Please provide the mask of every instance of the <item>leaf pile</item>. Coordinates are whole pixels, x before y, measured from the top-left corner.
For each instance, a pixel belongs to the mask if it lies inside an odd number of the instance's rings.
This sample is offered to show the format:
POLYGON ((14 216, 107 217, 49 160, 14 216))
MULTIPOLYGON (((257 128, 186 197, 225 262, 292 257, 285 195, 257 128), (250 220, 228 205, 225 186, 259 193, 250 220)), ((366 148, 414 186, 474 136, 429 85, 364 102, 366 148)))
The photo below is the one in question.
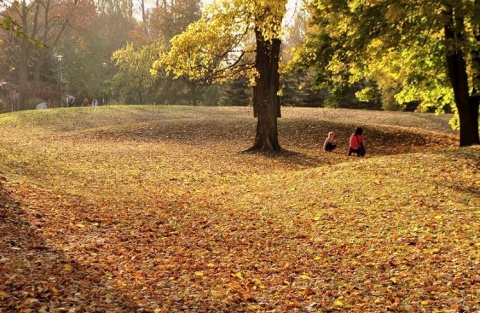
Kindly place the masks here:
POLYGON ((8 114, 0 117, 0 172, 2 176, 0 194, 0 311, 37 312, 474 312, 480 308, 480 162, 480 148, 454 148, 458 139, 446 127, 443 118, 428 115, 362 111, 363 117, 357 116, 359 111, 286 108, 279 124, 280 142, 287 151, 272 155, 240 153, 253 143, 255 123, 248 108, 136 107, 113 106, 94 108, 75 108, 8 114), (346 157, 346 140, 359 122, 367 132, 368 158, 346 157), (337 151, 325 154, 320 148, 329 130, 337 131, 341 142, 337 151))

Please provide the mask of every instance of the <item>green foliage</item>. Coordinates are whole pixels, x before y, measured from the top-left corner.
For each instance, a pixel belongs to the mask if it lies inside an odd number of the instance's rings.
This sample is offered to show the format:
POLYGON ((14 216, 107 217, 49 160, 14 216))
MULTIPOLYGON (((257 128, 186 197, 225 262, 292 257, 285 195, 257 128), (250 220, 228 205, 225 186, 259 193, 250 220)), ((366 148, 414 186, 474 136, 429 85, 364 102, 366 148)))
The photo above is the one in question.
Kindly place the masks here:
POLYGON ((339 108, 340 106, 338 99, 335 98, 331 96, 324 100, 324 107, 327 108, 336 109, 334 108, 339 108))
MULTIPOLYGON (((8 17, 3 17, 2 15, 2 19, 0 21, 0 27, 4 29, 5 30, 9 30, 11 28, 12 24, 12 19, 8 17)), ((0 3, 0 4, 4 2, 0 2, 0 3)))
POLYGON ((326 86, 334 93, 354 83, 365 79, 375 81, 381 94, 384 109, 404 109, 406 104, 415 101, 421 102, 421 111, 433 106, 440 112, 453 105, 452 89, 446 78, 444 60, 446 53, 441 39, 443 28, 440 3, 432 1, 425 1, 420 5, 407 2, 379 1, 368 3, 357 1, 339 1, 320 0, 312 2, 310 7, 312 15, 310 32, 301 48, 296 53, 291 65, 296 68, 314 68, 317 72, 317 83, 321 86, 326 86))
POLYGON ((369 86, 355 93, 356 97, 361 101, 364 102, 378 102, 380 98, 381 95, 379 94, 378 89, 372 86, 369 86))
MULTIPOLYGON (((212 84, 214 85, 207 86, 205 87, 205 91, 203 101, 203 105, 208 106, 215 106, 219 105, 221 94, 221 85, 217 84, 212 84)), ((224 104, 227 105, 229 104, 224 104)))
POLYGON ((199 0, 184 0, 158 3, 149 13, 148 23, 145 27, 147 32, 134 32, 132 42, 114 52, 112 58, 118 71, 112 82, 112 87, 118 91, 120 100, 126 103, 193 103, 202 98, 203 90, 197 89, 197 94, 192 94, 191 89, 184 81, 172 81, 172 77, 161 68, 153 68, 153 63, 157 60, 159 55, 164 54, 172 37, 181 32, 191 23, 197 20, 200 14, 199 0))
POLYGON ((318 89, 312 86, 312 71, 305 71, 305 73, 291 72, 286 71, 282 76, 281 100, 282 104, 292 106, 302 106, 307 107, 324 106, 325 99, 329 97, 328 92, 324 89, 318 89))
POLYGON ((240 77, 240 78, 223 83, 218 85, 219 94, 218 105, 238 105, 242 106, 251 105, 252 94, 251 88, 248 81, 246 77, 240 77))
POLYGON ((162 52, 163 47, 153 44, 136 47, 130 43, 125 47, 114 52, 111 59, 120 71, 113 77, 113 86, 121 91, 121 101, 128 103, 137 103, 144 104, 149 95, 153 93, 153 89, 157 79, 150 74, 150 66, 158 55, 162 52))

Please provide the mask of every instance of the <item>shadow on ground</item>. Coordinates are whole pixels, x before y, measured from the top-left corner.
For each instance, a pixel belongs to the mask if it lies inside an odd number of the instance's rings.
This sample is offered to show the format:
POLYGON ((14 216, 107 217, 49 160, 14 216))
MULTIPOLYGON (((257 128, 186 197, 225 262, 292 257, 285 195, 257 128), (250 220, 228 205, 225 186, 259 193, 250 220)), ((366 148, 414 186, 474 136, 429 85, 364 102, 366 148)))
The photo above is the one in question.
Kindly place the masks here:
MULTIPOLYGON (((180 297, 169 298, 161 295, 159 299, 154 304, 158 309, 146 308, 136 296, 134 289, 120 290, 114 287, 113 281, 101 266, 81 264, 69 258, 63 252, 52 248, 42 236, 40 226, 28 220, 29 211, 22 204, 14 201, 9 195, 5 186, 10 183, 0 173, 0 312, 103 312, 172 312, 171 309, 176 312, 188 311, 193 312, 245 312, 246 303, 241 302, 233 303, 226 307, 222 301, 191 303, 180 297)), ((186 291, 177 289, 173 292, 183 293, 186 291)), ((43 219, 35 215, 35 219, 43 219)), ((155 288, 155 284, 150 287, 155 288)))
POLYGON ((131 312, 136 310, 135 305, 128 299, 117 293, 105 283, 106 279, 100 272, 93 268, 81 266, 74 261, 67 259, 61 252, 51 249, 45 241, 37 234, 38 230, 26 219, 24 209, 10 198, 3 185, 6 181, 2 178, 0 189, 0 312, 131 312))

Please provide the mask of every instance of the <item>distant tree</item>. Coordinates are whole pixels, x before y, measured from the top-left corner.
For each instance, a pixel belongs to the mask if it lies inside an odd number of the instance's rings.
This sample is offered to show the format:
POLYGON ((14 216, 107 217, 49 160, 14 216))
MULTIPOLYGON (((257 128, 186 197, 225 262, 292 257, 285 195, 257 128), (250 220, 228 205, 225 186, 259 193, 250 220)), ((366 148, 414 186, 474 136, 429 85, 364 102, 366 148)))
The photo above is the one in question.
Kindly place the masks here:
POLYGON ((357 0, 311 0, 312 27, 303 48, 298 51, 295 62, 317 69, 317 81, 339 88, 364 80, 374 80, 382 92, 383 97, 393 90, 395 100, 401 103, 421 100, 424 105, 434 104, 441 110, 452 103, 459 120, 460 136, 460 147, 479 143, 479 124, 480 56, 480 0, 449 0, 437 1, 429 0, 418 2, 383 0, 366 2, 357 0))
POLYGON ((167 49, 170 44, 170 39, 184 30, 191 23, 197 20, 200 16, 200 0, 163 0, 157 2, 155 7, 145 12, 145 21, 142 27, 144 31, 138 31, 130 32, 132 40, 126 45, 118 48, 113 55, 112 59, 118 71, 112 82, 120 94, 120 99, 129 103, 186 103, 197 104, 202 99, 202 92, 198 86, 190 85, 183 81, 174 81, 164 71, 155 77, 150 77, 150 68, 155 59, 153 54, 167 49))
POLYGON ((170 45, 170 40, 175 36, 185 31, 189 24, 198 20, 201 16, 201 0, 157 0, 157 5, 148 12, 148 23, 149 35, 167 47, 170 45))
POLYGON ((219 92, 220 96, 218 101, 220 105, 236 105, 245 106, 251 104, 251 100, 252 96, 251 91, 247 77, 240 77, 234 80, 219 84, 219 92))
POLYGON ((173 38, 171 50, 154 65, 158 68, 165 67, 167 71, 173 72, 177 78, 182 76, 193 82, 208 84, 215 82, 222 82, 246 75, 254 83, 253 96, 254 115, 258 117, 255 142, 249 150, 280 151, 281 147, 278 140, 277 125, 277 118, 280 114, 279 91, 279 67, 282 21, 286 11, 286 1, 268 0, 229 1, 225 0, 219 0, 207 8, 199 21, 190 25, 184 33, 173 38), (254 50, 251 49, 252 39, 254 43, 254 50))
POLYGON ((134 6, 132 0, 94 0, 94 1, 100 16, 115 16, 118 18, 129 19, 133 19, 133 11, 134 6))
POLYGON ((51 0, 24 1, 16 1, 7 7, 6 13, 14 24, 18 26, 25 35, 18 37, 14 30, 6 41, 7 45, 3 47, 4 51, 9 51, 15 56, 10 59, 11 65, 16 69, 13 73, 16 77, 19 95, 19 107, 16 109, 25 109, 29 108, 28 99, 31 95, 32 88, 28 84, 38 85, 42 81, 46 80, 45 74, 51 61, 53 55, 58 43, 65 31, 72 23, 72 17, 78 4, 80 7, 84 2, 73 1, 59 2, 51 0))
POLYGON ((74 18, 80 22, 67 29, 57 48, 59 54, 63 55, 62 62, 54 64, 62 69, 62 86, 65 92, 77 95, 77 99, 87 96, 91 98, 113 99, 120 98, 119 92, 111 87, 111 77, 115 75, 116 71, 110 60, 113 52, 123 46, 129 41, 133 41, 139 32, 139 23, 133 18, 128 16, 128 12, 116 12, 112 9, 102 8, 96 8, 93 2, 88 1, 90 7, 77 11, 74 18))
POLYGON ((282 43, 282 52, 281 57, 283 65, 282 68, 281 91, 281 99, 283 104, 295 106, 323 106, 326 96, 323 88, 320 90, 314 86, 312 72, 311 70, 299 71, 285 65, 290 61, 296 50, 303 42, 308 31, 308 12, 303 5, 298 3, 295 7, 291 21, 286 26, 287 30, 282 43))
POLYGON ((314 107, 321 107, 325 106, 325 102, 329 97, 329 95, 325 88, 318 88, 314 84, 313 71, 306 70, 300 72, 287 70, 283 73, 281 81, 281 98, 283 104, 291 106, 314 107))
POLYGON ((162 48, 151 45, 146 45, 135 49, 134 44, 130 43, 125 47, 114 52, 112 56, 112 60, 119 70, 118 74, 113 78, 118 90, 120 90, 122 96, 121 101, 129 103, 129 99, 134 99, 134 103, 144 104, 148 100, 150 91, 155 84, 156 78, 150 74, 150 66, 155 60, 162 48))
POLYGON ((112 18, 101 16, 93 2, 88 1, 82 9, 77 10, 72 18, 75 22, 71 27, 67 28, 58 45, 56 51, 63 56, 61 63, 55 60, 55 68, 58 66, 61 73, 61 84, 63 93, 70 93, 76 95, 78 100, 86 96, 91 99, 96 98, 100 98, 104 92, 104 81, 107 67, 102 64, 108 62, 114 46, 124 44, 128 37, 127 31, 135 27, 123 18, 114 20, 112 18), (112 31, 115 27, 116 32, 112 31))

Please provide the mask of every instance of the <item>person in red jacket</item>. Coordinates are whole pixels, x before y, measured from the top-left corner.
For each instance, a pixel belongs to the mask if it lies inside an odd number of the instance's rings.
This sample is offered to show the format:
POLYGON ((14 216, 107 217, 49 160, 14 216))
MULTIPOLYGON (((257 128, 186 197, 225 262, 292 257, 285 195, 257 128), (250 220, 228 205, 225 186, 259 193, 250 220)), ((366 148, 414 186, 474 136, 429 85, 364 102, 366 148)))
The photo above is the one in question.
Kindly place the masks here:
POLYGON ((349 148, 348 155, 349 157, 352 153, 356 153, 358 157, 363 156, 365 156, 366 151, 365 150, 365 141, 363 133, 363 129, 361 127, 357 127, 354 133, 350 136, 349 143, 349 148))

